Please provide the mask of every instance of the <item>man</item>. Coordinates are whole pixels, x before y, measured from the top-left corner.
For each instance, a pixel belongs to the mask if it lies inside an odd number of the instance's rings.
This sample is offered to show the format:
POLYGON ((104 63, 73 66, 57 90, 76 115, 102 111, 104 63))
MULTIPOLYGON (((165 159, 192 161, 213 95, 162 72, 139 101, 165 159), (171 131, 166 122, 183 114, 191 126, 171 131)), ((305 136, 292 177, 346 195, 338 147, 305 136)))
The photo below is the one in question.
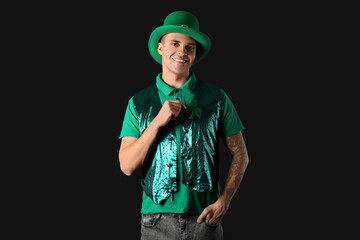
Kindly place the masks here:
POLYGON ((162 65, 162 72, 157 76, 155 84, 135 94, 130 100, 126 111, 120 136, 121 142, 119 157, 121 170, 129 176, 140 167, 142 171, 143 198, 141 212, 141 239, 207 239, 223 239, 223 231, 221 222, 242 179, 248 163, 247 151, 241 132, 244 128, 234 106, 223 90, 209 83, 197 80, 194 73, 190 71, 191 66, 203 59, 210 49, 211 43, 207 35, 199 31, 199 20, 191 13, 184 11, 176 11, 167 16, 163 25, 157 28, 151 33, 148 45, 151 56, 162 65), (219 155, 218 140, 221 136, 232 156, 232 160, 224 189, 219 186, 219 155))

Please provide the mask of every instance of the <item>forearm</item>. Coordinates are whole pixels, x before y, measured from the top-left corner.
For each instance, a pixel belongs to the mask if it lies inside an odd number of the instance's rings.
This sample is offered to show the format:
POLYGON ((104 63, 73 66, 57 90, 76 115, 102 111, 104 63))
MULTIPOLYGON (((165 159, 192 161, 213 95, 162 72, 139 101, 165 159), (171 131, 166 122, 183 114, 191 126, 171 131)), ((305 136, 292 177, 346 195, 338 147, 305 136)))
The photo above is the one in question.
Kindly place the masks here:
POLYGON ((234 155, 229 170, 226 182, 222 193, 220 197, 221 200, 225 202, 226 205, 229 206, 231 201, 237 190, 243 178, 248 161, 247 154, 241 156, 240 153, 238 157, 238 155, 234 155))
POLYGON ((246 169, 248 164, 248 156, 244 141, 241 133, 230 137, 226 139, 227 146, 230 151, 232 155, 232 160, 231 164, 229 168, 228 174, 223 191, 220 197, 220 200, 224 201, 227 206, 229 206, 231 201, 239 186, 243 178, 246 169))
POLYGON ((232 156, 232 161, 229 170, 227 178, 223 191, 218 200, 214 203, 205 208, 198 218, 196 222, 200 223, 205 220, 209 223, 214 225, 219 224, 227 211, 229 207, 231 201, 241 182, 248 164, 248 157, 247 152, 243 138, 241 132, 240 132, 224 139, 227 146, 232 156))
POLYGON ((130 176, 135 170, 143 165, 144 161, 151 150, 153 145, 160 130, 160 127, 155 120, 147 127, 147 128, 140 137, 131 143, 125 146, 120 148, 119 154, 120 166, 122 170, 126 175, 130 176))

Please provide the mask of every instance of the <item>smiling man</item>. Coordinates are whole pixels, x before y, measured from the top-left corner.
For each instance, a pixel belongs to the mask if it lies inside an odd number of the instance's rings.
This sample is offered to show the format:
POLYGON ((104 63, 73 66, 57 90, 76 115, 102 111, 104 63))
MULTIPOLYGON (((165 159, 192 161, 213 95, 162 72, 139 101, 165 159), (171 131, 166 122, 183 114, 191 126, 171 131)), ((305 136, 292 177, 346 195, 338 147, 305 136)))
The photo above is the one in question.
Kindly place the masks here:
POLYGON ((197 80, 194 73, 190 71, 191 66, 202 60, 210 50, 211 42, 207 35, 199 31, 199 20, 191 13, 184 11, 176 11, 167 16, 163 25, 157 28, 151 33, 148 45, 151 56, 162 66, 162 71, 156 78, 156 83, 136 93, 129 101, 126 111, 120 136, 121 141, 119 156, 121 170, 130 177, 136 169, 141 169, 142 175, 141 183, 143 190, 141 213, 141 239, 161 240, 184 239, 223 239, 223 230, 221 222, 229 207, 231 201, 241 182, 248 163, 247 149, 241 132, 244 128, 235 108, 229 98, 223 90, 208 82, 197 80), (219 137, 223 140, 232 156, 232 160, 225 185, 222 189, 219 183, 219 137))
POLYGON ((162 37, 160 42, 158 45, 158 52, 162 57, 162 62, 163 68, 162 77, 167 84, 175 88, 179 88, 186 83, 189 77, 190 72, 190 68, 194 61, 196 56, 196 44, 195 40, 188 36, 183 34, 177 33, 168 33, 162 37))

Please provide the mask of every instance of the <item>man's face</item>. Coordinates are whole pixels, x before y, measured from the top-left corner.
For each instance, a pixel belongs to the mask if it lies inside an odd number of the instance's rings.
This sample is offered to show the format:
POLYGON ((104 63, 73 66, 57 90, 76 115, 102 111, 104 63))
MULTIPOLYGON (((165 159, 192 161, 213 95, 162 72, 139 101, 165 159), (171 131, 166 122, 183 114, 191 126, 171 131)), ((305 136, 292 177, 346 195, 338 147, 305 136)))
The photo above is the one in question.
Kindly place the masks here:
POLYGON ((187 74, 189 73, 190 68, 194 61, 196 56, 196 43, 194 39, 186 35, 178 33, 168 33, 163 37, 161 41, 158 45, 158 51, 161 56, 162 54, 162 65, 170 71, 178 75, 187 74))

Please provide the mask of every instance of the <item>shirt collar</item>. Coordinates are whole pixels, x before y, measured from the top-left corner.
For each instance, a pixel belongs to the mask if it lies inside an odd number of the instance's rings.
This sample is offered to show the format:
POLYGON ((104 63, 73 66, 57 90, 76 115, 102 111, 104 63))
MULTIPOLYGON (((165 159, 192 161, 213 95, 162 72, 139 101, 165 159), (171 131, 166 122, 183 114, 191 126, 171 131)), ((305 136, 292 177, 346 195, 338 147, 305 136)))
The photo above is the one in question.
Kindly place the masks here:
MULTIPOLYGON (((161 73, 157 75, 156 80, 156 85, 159 90, 165 94, 165 95, 170 96, 175 89, 175 88, 172 87, 166 84, 162 79, 162 73, 161 73)), ((186 92, 192 93, 194 91, 197 81, 194 73, 191 73, 190 77, 189 78, 185 84, 178 89, 180 89, 186 92)))

